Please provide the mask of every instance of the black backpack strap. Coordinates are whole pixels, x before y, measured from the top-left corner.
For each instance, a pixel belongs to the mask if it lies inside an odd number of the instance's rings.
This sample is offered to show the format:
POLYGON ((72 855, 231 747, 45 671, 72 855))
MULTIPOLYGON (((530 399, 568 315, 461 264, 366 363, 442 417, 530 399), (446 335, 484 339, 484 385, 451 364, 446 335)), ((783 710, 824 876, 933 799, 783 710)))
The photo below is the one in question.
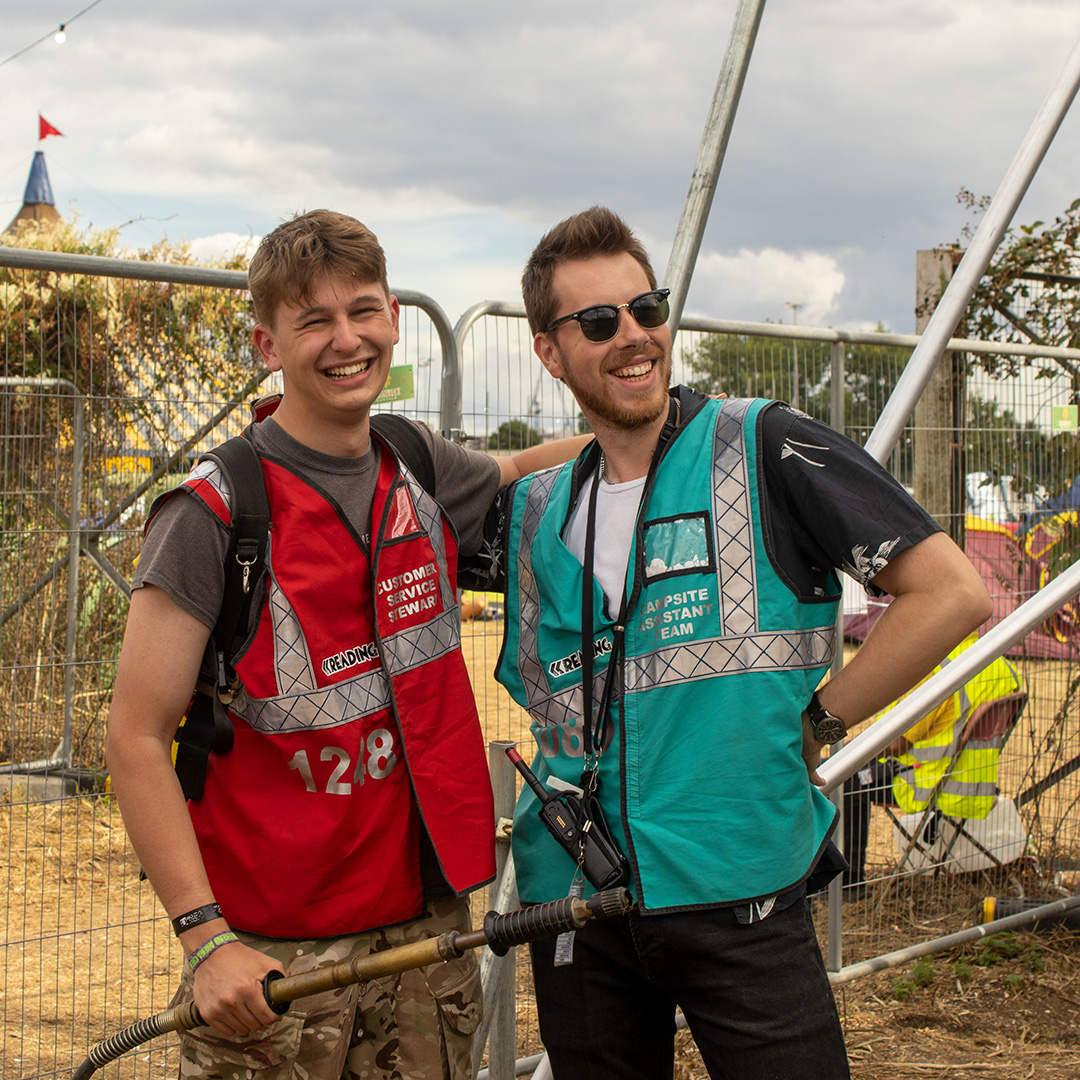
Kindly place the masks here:
POLYGON ((390 447, 398 459, 406 465, 427 492, 434 496, 436 483, 434 460, 428 445, 415 424, 398 413, 372 413, 370 417, 370 426, 390 447))
POLYGON ((247 639, 252 602, 260 595, 265 572, 265 554, 270 521, 270 512, 263 473, 255 449, 248 438, 237 436, 202 456, 213 460, 223 472, 230 492, 230 538, 224 566, 225 580, 220 614, 209 639, 198 684, 185 720, 176 734, 176 769, 186 798, 198 801, 202 797, 209 753, 225 754, 233 747, 234 730, 226 708, 237 688, 234 664, 247 639))
POLYGON ((249 611, 265 571, 265 554, 270 522, 270 511, 261 464, 251 441, 243 436, 235 436, 203 456, 217 463, 225 476, 230 492, 230 541, 225 562, 225 589, 217 622, 212 636, 226 662, 231 664, 246 640, 249 611))

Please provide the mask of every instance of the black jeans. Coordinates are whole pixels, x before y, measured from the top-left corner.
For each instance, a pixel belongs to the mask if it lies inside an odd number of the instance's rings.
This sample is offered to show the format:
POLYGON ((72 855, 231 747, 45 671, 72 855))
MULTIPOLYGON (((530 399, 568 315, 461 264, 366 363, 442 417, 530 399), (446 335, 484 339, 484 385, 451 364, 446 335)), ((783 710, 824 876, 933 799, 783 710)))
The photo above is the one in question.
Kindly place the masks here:
POLYGON ((643 916, 635 912, 625 918, 589 922, 576 936, 572 966, 553 967, 554 939, 542 940, 531 945, 541 1035, 557 1080, 666 1080, 672 1076, 675 1004, 681 1005, 712 1080, 847 1080, 850 1076, 840 1023, 805 898, 759 922, 741 926, 730 909, 643 916))

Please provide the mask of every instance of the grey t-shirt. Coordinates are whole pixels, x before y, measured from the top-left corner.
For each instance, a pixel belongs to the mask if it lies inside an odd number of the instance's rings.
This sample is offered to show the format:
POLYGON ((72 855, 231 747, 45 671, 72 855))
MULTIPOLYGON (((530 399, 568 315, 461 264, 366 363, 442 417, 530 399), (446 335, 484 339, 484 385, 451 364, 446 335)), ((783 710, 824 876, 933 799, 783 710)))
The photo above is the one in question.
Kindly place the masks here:
MULTIPOLYGON (((224 590, 224 563, 229 539, 227 527, 202 502, 182 489, 155 514, 145 538, 132 588, 148 584, 162 588, 174 603, 212 629, 216 622, 224 590)), ((345 519, 366 546, 369 540, 371 507, 378 473, 380 449, 373 438, 369 451, 360 457, 337 457, 318 452, 294 440, 271 417, 253 426, 251 439, 260 455, 277 461, 336 503, 345 519)), ((499 488, 499 467, 492 457, 457 446, 418 423, 417 428, 431 449, 436 482, 434 495, 457 533, 460 553, 474 555, 481 543, 484 518, 499 488)))

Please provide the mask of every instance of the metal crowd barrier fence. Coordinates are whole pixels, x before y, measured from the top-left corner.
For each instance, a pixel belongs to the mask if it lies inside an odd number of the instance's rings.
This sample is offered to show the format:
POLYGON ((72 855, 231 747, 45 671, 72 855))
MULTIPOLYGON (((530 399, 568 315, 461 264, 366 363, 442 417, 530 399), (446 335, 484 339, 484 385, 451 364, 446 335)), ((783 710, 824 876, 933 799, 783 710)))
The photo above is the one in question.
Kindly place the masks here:
MULTIPOLYGON (((131 1018, 160 1008, 173 989, 176 949, 149 886, 140 883, 103 775, 102 736, 140 521, 153 494, 182 475, 193 455, 239 429, 242 401, 268 385, 247 341, 251 321, 244 304, 201 308, 205 293, 236 298, 245 274, 0 248, 2 314, 4 370, 0 376, 0 736, 0 779, 6 782, 0 825, 5 890, 1 1078, 66 1075, 86 1046, 131 1018)), ((1044 899, 1077 890, 1080 847, 1074 816, 1080 734, 1069 720, 1080 673, 1067 647, 1058 659, 1037 659, 1022 650, 1016 661, 1031 689, 1031 705, 1002 757, 1001 792, 1020 803, 1027 836, 1023 860, 969 874, 943 863, 896 876, 896 852, 886 824, 877 821, 871 843, 869 891, 864 898, 819 913, 819 930, 828 943, 838 976, 930 941, 921 920, 927 912, 955 934, 978 891, 1001 888, 1044 899)), ((419 294, 398 291, 405 310, 399 355, 416 373, 416 398, 392 406, 483 448, 512 422, 543 436, 569 433, 580 426, 575 402, 536 362, 520 304, 477 304, 452 327, 436 303, 419 294)), ((675 380, 692 383, 731 377, 733 393, 783 391, 810 412, 863 442, 917 337, 685 317, 675 344, 675 380)), ((524 969, 485 957, 489 1076, 511 1076, 520 1051, 535 1065, 539 1048, 524 969), (520 979, 523 998, 511 1000, 520 979)), ((488 597, 462 634, 489 739, 529 745, 528 720, 490 678, 501 630, 499 597, 488 597)), ((947 347, 964 353, 1020 356, 1039 366, 1080 359, 1080 351, 955 339, 947 347)), ((116 1075, 159 1076, 169 1071, 170 1048, 156 1046, 122 1060, 116 1075)), ((517 776, 492 770, 504 836, 517 776)), ((1032 392, 1003 380, 992 389, 1010 410, 1031 407, 1032 392)), ((514 905, 513 876, 505 872, 486 903, 499 908, 514 905)), ((1061 384, 1046 378, 1041 408, 1061 384)), ((1058 611, 1070 598, 1046 592, 1058 611)))

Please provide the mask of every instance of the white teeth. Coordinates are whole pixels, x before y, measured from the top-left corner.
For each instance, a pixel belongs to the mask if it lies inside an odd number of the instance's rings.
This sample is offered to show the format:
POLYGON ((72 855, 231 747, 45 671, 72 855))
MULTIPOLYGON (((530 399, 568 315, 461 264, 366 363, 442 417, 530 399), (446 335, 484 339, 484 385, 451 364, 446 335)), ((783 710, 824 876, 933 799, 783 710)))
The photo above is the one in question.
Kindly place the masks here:
POLYGON ((325 370, 324 374, 331 378, 343 378, 358 374, 368 369, 370 365, 369 361, 365 361, 341 367, 325 370))
POLYGON ((652 362, 645 362, 640 364, 630 366, 619 369, 613 372, 616 377, 623 378, 630 378, 642 376, 648 374, 652 368, 652 362))

